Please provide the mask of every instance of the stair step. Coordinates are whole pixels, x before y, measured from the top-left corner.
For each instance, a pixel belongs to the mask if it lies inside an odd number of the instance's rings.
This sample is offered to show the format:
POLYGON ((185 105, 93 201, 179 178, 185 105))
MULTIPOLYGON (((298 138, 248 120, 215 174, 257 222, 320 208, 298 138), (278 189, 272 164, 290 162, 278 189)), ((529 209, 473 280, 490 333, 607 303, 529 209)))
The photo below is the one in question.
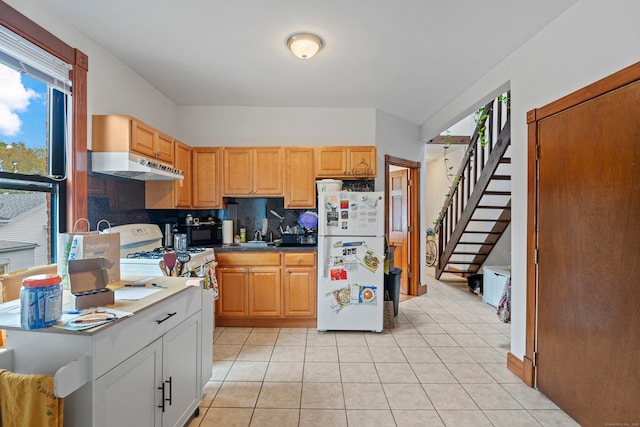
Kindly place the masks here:
POLYGON ((456 251, 452 252, 452 256, 455 255, 467 255, 482 256, 486 256, 489 254, 487 253, 469 252, 454 252, 456 251))
POLYGON ((463 242, 460 241, 459 240, 458 245, 462 244, 469 245, 482 245, 493 246, 496 244, 494 243, 476 242, 463 242))
POLYGON ((511 162, 511 158, 506 158, 504 157, 500 159, 499 163, 503 163, 510 164, 511 162))
POLYGON ((511 176, 509 175, 494 175, 490 178, 493 180, 493 179, 498 180, 511 180, 511 176))
POLYGON ((484 205, 479 205, 475 208, 478 209, 496 209, 505 210, 509 210, 512 208, 509 206, 502 206, 484 205))
POLYGON ((489 195, 506 196, 510 196, 512 192, 508 191, 486 191, 485 190, 484 195, 489 195))
POLYGON ((451 260, 446 263, 448 264, 454 264, 471 265, 481 265, 481 263, 472 262, 458 261, 451 261, 451 260))
POLYGON ((482 222, 501 223, 506 223, 510 222, 510 220, 504 219, 474 219, 472 218, 468 220, 471 222, 482 222))
POLYGON ((446 269, 442 270, 442 273, 446 273, 461 274, 474 274, 478 271, 471 271, 457 270, 453 270, 446 269))

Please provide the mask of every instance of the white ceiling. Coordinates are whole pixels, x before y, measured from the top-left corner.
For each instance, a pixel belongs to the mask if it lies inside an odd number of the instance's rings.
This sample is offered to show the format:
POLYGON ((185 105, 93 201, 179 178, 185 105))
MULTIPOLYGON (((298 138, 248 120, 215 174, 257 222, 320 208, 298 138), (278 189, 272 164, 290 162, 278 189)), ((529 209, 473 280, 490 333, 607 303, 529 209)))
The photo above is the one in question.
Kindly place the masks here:
POLYGON ((376 108, 419 125, 578 0, 539 0, 535 2, 515 0, 329 0, 312 2, 304 0, 118 0, 100 1, 74 0, 42 0, 52 10, 68 19, 84 33, 111 52, 178 105, 376 108), (326 46, 315 58, 305 61, 296 58, 286 48, 287 37, 298 30, 314 32, 322 37, 326 46))

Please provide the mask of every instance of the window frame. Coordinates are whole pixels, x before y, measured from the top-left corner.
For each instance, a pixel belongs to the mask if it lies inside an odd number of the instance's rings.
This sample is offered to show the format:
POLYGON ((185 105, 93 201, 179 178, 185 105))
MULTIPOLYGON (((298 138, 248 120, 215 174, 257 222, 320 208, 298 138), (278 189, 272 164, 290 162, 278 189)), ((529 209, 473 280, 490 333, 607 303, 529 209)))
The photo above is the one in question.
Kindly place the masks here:
POLYGON ((87 176, 88 161, 87 157, 87 88, 88 56, 81 51, 67 44, 4 2, 0 0, 0 24, 53 55, 71 65, 70 79, 72 83, 72 111, 71 146, 67 148, 67 180, 60 203, 60 219, 58 223, 60 233, 71 230, 76 220, 80 218, 87 218, 88 203, 87 176))

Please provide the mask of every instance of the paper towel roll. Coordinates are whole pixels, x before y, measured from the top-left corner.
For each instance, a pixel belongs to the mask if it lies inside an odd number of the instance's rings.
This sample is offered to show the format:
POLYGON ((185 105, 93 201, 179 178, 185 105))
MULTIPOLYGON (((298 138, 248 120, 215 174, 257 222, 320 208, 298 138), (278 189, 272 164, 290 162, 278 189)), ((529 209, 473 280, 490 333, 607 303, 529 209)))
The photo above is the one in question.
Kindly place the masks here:
POLYGON ((229 244, 233 243, 233 221, 231 220, 223 220, 222 234, 223 236, 223 244, 229 244))

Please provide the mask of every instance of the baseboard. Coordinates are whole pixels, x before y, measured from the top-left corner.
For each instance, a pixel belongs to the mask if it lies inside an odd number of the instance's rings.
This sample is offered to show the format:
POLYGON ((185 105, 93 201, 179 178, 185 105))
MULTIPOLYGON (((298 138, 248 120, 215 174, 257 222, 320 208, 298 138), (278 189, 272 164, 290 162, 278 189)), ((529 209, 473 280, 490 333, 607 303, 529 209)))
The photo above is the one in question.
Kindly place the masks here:
POLYGON ((316 318, 257 318, 241 317, 237 318, 221 317, 216 317, 215 322, 215 326, 241 327, 246 327, 293 328, 314 328, 317 326, 317 322, 316 318))
POLYGON ((531 387, 535 386, 534 385, 534 370, 533 363, 525 356, 524 360, 521 360, 515 356, 511 352, 507 352, 507 368, 513 373, 517 376, 526 384, 531 387))
POLYGON ((421 284, 418 288, 418 296, 426 294, 428 291, 428 285, 426 284, 421 284))

